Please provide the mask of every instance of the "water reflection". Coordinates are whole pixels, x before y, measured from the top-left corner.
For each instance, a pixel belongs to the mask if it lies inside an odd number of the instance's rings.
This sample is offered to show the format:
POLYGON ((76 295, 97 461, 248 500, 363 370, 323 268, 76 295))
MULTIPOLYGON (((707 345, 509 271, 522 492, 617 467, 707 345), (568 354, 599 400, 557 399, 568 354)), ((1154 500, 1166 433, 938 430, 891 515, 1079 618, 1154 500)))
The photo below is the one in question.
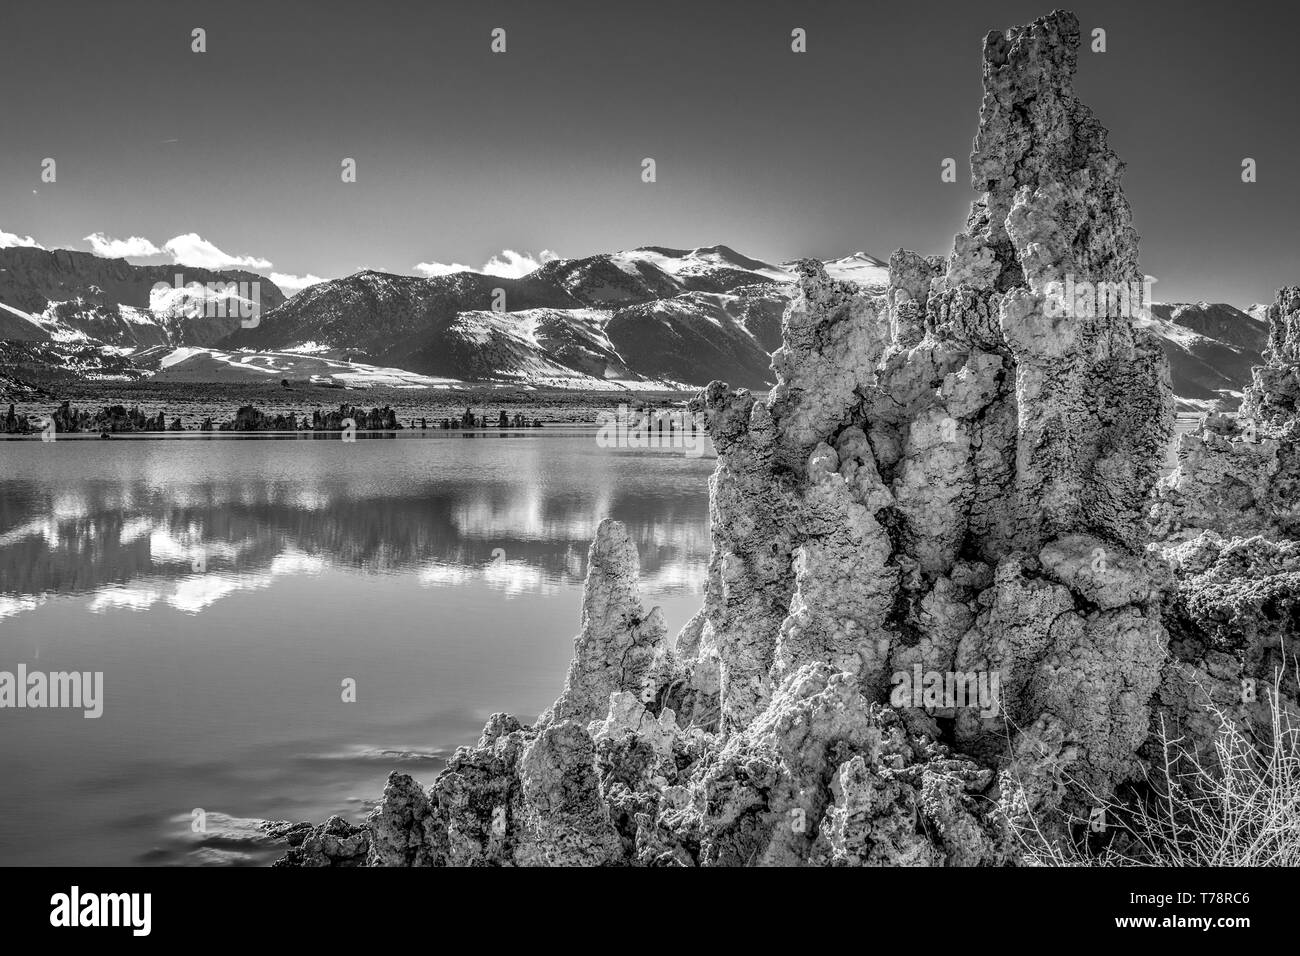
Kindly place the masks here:
MULTIPOLYGON (((65 449, 87 460, 68 463, 126 473, 78 478, 33 455, 0 483, 0 618, 31 610, 53 595, 90 595, 89 611, 144 610, 159 603, 196 614, 230 594, 271 587, 278 578, 319 574, 328 566, 375 574, 414 573, 423 586, 459 586, 477 580, 508 595, 551 592, 558 586, 580 582, 585 575, 586 551, 598 523, 606 515, 625 520, 638 545, 647 590, 700 590, 707 543, 705 476, 712 465, 668 455, 643 456, 635 468, 607 466, 621 457, 605 455, 606 467, 586 470, 558 466, 555 457, 593 458, 589 441, 573 438, 534 439, 523 456, 498 444, 477 469, 446 455, 433 455, 377 477, 356 469, 356 457, 338 453, 332 469, 322 469, 317 455, 301 456, 287 474, 251 474, 246 466, 266 457, 252 442, 207 443, 201 455, 177 455, 169 463, 154 447, 141 463, 146 474, 132 474, 122 464, 147 446, 136 442, 65 449), (539 479, 538 467, 560 472, 539 479)), ((406 449, 451 444, 400 442, 385 446, 406 449)))
POLYGON ((393 768, 430 782, 454 747, 475 741, 488 714, 501 709, 530 719, 550 704, 563 682, 580 616, 580 594, 589 542, 602 517, 620 518, 639 546, 646 604, 660 605, 671 633, 698 608, 708 554, 707 481, 712 462, 661 452, 600 450, 591 436, 547 433, 516 439, 356 441, 236 440, 0 442, 0 670, 24 664, 104 673, 104 717, 27 709, 0 713, 0 864, 265 863, 274 849, 257 844, 257 820, 361 818, 393 768), (212 827, 198 838, 189 827, 193 808, 204 808, 212 827), (341 678, 356 679, 355 702, 339 699, 341 678))

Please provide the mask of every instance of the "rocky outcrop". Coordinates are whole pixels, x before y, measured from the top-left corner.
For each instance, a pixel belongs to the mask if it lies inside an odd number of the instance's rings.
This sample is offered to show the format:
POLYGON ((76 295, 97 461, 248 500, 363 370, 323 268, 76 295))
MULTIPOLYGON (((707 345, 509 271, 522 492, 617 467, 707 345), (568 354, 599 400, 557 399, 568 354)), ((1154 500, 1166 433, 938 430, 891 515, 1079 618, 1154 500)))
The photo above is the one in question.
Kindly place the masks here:
POLYGON ((640 815, 636 841, 636 862, 711 865, 887 864, 906 865, 995 863, 1006 857, 1006 834, 981 807, 994 783, 994 773, 948 754, 945 747, 909 736, 896 712, 867 700, 854 677, 823 662, 800 667, 777 687, 768 706, 746 729, 707 751, 681 786, 665 788, 657 813, 640 815))
POLYGON ((1299 430, 1293 423, 1281 426, 1246 419, 1244 411, 1237 416, 1209 415, 1198 430, 1182 435, 1178 449, 1179 468, 1159 484, 1149 517, 1152 533, 1157 540, 1185 541, 1207 530, 1230 536, 1266 535, 1274 539, 1300 537, 1300 450, 1295 439, 1299 430))
POLYGON ((1275 303, 1268 308, 1269 338, 1264 365, 1256 367, 1237 416, 1209 415, 1198 430, 1181 436, 1178 468, 1159 484, 1149 518, 1152 537, 1162 545, 1186 543, 1208 532, 1236 539, 1260 534, 1272 541, 1300 539, 1300 443, 1300 413, 1289 384, 1300 380, 1300 288, 1280 289, 1275 303))
POLYGON ((582 610, 582 630, 575 642, 575 652, 561 696, 540 721, 544 724, 573 719, 584 725, 607 714, 611 695, 622 691, 637 690, 653 680, 657 662, 662 662, 666 652, 666 630, 658 607, 646 614, 639 598, 639 561, 635 546, 622 524, 608 519, 602 522, 590 550, 582 610))
POLYGON ((381 800, 368 817, 367 824, 370 836, 366 863, 371 866, 412 867, 445 865, 448 854, 446 825, 435 811, 435 807, 421 787, 408 775, 394 772, 390 776, 381 800))
POLYGON ((371 832, 367 827, 355 825, 338 816, 334 816, 318 827, 306 828, 299 824, 289 824, 268 828, 268 836, 288 842, 289 851, 273 865, 288 867, 357 867, 366 865, 370 848, 371 832))
POLYGON ((1149 516, 1153 552, 1168 565, 1174 581, 1167 617, 1172 637, 1171 660, 1161 682, 1160 699, 1173 730, 1200 745, 1204 757, 1214 758, 1208 742, 1216 731, 1205 711, 1208 704, 1241 726, 1269 726, 1271 691, 1276 691, 1279 706, 1300 714, 1300 408, 1295 404, 1300 373, 1300 289, 1280 289, 1275 303, 1268 307, 1269 343, 1237 416, 1212 415, 1179 442, 1177 469, 1159 484, 1149 516))
POLYGON ((1241 407, 1241 418, 1278 425, 1294 421, 1300 416, 1300 287, 1288 287, 1279 291, 1276 300, 1267 310, 1269 326, 1268 343, 1264 353, 1265 364, 1256 369, 1252 383, 1246 390, 1241 407))
MULTIPOLYGON (((1134 773, 1167 638, 1159 613, 1162 586, 1141 552, 1143 511, 1173 425, 1166 364, 1158 344, 1117 307, 1054 309, 1054 283, 1136 283, 1140 278, 1130 214, 1118 182, 1121 165, 1107 146, 1105 132, 1071 90, 1079 28, 1070 14, 1055 14, 985 40, 985 100, 972 160, 973 185, 982 192, 946 263, 896 252, 887 296, 872 298, 839 287, 808 262, 774 364, 780 382, 765 404, 716 384, 698 402, 720 453, 712 497, 714 549, 702 634, 720 660, 723 731, 743 730, 766 709, 773 685, 805 661, 825 661, 856 678, 868 698, 881 699, 891 675, 920 664, 927 670, 989 671, 1002 675, 1003 714, 996 722, 959 715, 952 738, 984 758, 1039 723, 1055 727, 1064 772, 1083 788, 1105 790, 1134 773)), ((938 738, 945 728, 927 715, 912 714, 912 728, 938 738)))

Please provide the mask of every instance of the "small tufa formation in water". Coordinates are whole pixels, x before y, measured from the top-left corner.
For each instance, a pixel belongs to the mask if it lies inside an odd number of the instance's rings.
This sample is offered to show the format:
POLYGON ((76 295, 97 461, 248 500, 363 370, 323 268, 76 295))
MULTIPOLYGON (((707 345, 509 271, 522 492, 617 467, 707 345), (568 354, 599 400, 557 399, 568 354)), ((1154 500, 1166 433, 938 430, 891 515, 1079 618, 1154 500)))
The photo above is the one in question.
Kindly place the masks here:
MULTIPOLYGON (((215 430, 240 432, 263 431, 342 431, 349 427, 364 431, 393 431, 403 427, 397 420, 395 411, 389 407, 373 408, 368 412, 362 408, 344 403, 335 411, 313 410, 310 422, 305 415, 300 419, 293 413, 269 416, 250 405, 239 408, 233 421, 223 422, 215 430)), ((206 426, 203 430, 212 430, 206 426)))
MULTIPOLYGON (((178 418, 168 425, 163 409, 151 417, 140 411, 138 407, 127 408, 120 405, 106 407, 97 412, 77 408, 65 401, 47 416, 56 434, 89 433, 120 433, 182 431, 178 418)), ((33 425, 29 416, 15 414, 15 407, 11 404, 6 415, 0 421, 0 432, 8 434, 33 434, 41 429, 33 425)))
MULTIPOLYGON (((438 427, 442 429, 487 429, 490 425, 488 415, 479 416, 475 415, 472 409, 468 408, 458 419, 443 419, 438 427)), ((495 426, 499 428, 538 428, 543 427, 540 419, 535 418, 530 421, 522 412, 518 412, 512 417, 504 410, 500 410, 495 426)))

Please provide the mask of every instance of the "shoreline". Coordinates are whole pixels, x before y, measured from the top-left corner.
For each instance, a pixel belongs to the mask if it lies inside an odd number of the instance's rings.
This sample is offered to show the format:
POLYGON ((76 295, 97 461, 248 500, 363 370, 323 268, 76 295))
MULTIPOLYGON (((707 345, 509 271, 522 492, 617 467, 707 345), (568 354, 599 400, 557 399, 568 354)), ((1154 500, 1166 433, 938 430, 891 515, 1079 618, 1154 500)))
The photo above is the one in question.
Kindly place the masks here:
POLYGON ((35 395, 0 395, 0 438, 41 437, 40 419, 57 417, 66 405, 79 415, 89 413, 90 421, 79 421, 76 430, 58 429, 59 438, 86 435, 234 434, 328 434, 343 431, 339 422, 353 412, 357 434, 456 430, 492 433, 545 426, 594 424, 600 411, 619 407, 682 408, 698 391, 661 392, 534 390, 491 386, 455 391, 382 388, 356 389, 260 385, 225 387, 161 384, 80 383, 35 395), (241 417, 256 413, 254 427, 241 426, 241 417), (480 420, 468 428, 463 426, 468 412, 480 420), (7 413, 11 407, 14 417, 6 427, 7 413))

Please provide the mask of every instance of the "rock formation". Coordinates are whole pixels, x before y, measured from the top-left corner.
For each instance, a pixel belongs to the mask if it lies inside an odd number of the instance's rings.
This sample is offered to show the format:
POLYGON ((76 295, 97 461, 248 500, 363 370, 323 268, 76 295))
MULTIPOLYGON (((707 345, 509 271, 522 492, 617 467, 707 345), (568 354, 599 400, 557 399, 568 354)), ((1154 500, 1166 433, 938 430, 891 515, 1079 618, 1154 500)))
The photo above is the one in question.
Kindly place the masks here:
MULTIPOLYGON (((133 432, 159 432, 169 430, 166 420, 165 411, 161 410, 152 418, 135 407, 128 409, 121 405, 108 406, 94 413, 87 409, 78 409, 66 401, 57 408, 42 416, 51 423, 55 434, 94 432, 126 433, 133 432)), ((15 415, 12 404, 7 414, 0 422, 0 433, 27 434, 37 431, 30 416, 26 414, 15 415)), ((179 430, 178 426, 170 430, 179 430)))
POLYGON ((221 423, 216 430, 223 431, 295 431, 300 430, 323 431, 342 431, 345 427, 344 423, 350 420, 355 428, 363 431, 398 430, 403 427, 398 421, 394 410, 387 406, 381 409, 373 408, 368 412, 362 408, 344 403, 335 411, 322 412, 320 408, 314 409, 310 422, 305 414, 300 421, 294 413, 271 416, 263 413, 252 405, 244 406, 238 409, 233 421, 221 423))
POLYGON ((1246 390, 1240 414, 1245 419, 1257 419, 1275 425, 1293 421, 1300 416, 1300 287, 1290 287, 1279 290, 1275 303, 1268 308, 1269 335, 1264 365, 1256 369, 1251 386, 1246 390))
POLYGON ((921 663, 925 671, 999 672, 1005 721, 958 713, 949 728, 924 713, 905 713, 912 731, 950 740, 988 760, 1011 745, 1006 778, 1050 760, 1054 779, 1034 784, 1045 795, 1104 793, 1134 772, 1167 639, 1160 617, 1160 581, 1141 549, 1144 507, 1172 430, 1172 405, 1162 350, 1117 307, 1052 309, 1053 283, 1135 283, 1140 279, 1129 209, 1118 184, 1121 165, 1106 144, 1105 132, 1072 92, 1079 28, 1072 14, 1057 14, 985 39, 984 102, 972 160, 973 186, 982 193, 946 262, 895 252, 887 296, 878 299, 828 279, 817 263, 807 262, 774 364, 780 380, 765 404, 715 383, 698 402, 720 454, 712 486, 714 548, 706 607, 690 638, 719 669, 724 734, 744 729, 767 708, 778 683, 807 662, 824 661, 854 675, 869 698, 880 700, 892 675, 921 663))
MULTIPOLYGON (((1136 236, 1106 132, 1072 91, 1080 28, 1073 14, 1059 12, 984 40, 984 99, 970 167, 978 199, 946 259, 896 251, 884 296, 829 277, 818 261, 804 261, 772 363, 778 382, 765 400, 715 381, 693 403, 719 454, 710 484, 712 549, 704 605, 670 647, 656 611, 644 612, 636 591, 636 551, 617 522, 602 522, 592 547, 580 633, 563 695, 533 726, 494 714, 477 746, 460 748, 427 793, 396 773, 370 820, 372 863, 728 865, 970 865, 1014 862, 1018 828, 1068 838, 1097 802, 1142 773, 1154 705, 1174 711, 1165 616, 1175 576, 1159 551, 1147 551, 1146 513, 1172 431, 1173 404, 1161 345, 1133 322, 1132 301, 1090 295, 1097 288, 1141 285, 1136 236)), ((1205 582, 1190 595, 1202 619, 1268 605, 1272 594, 1215 590, 1242 565, 1295 567, 1296 548, 1258 544, 1227 548, 1198 539, 1181 566, 1205 582)), ((1292 394, 1279 374, 1255 403, 1281 409, 1292 394)), ((1272 353, 1294 361, 1289 318, 1272 353)), ((1219 635, 1205 630, 1186 654, 1207 653, 1219 635)))
POLYGON ((1197 431, 1180 438, 1178 468, 1158 485, 1150 512, 1151 550, 1169 565, 1174 581, 1167 621, 1171 634, 1171 658, 1158 695, 1171 716, 1172 730, 1196 742, 1206 742, 1213 732, 1203 708, 1209 702, 1241 726, 1269 726, 1269 687, 1276 687, 1281 705, 1300 713, 1300 502, 1300 288, 1283 288, 1268 310, 1269 336, 1264 365, 1257 367, 1236 418, 1211 414, 1197 431))

